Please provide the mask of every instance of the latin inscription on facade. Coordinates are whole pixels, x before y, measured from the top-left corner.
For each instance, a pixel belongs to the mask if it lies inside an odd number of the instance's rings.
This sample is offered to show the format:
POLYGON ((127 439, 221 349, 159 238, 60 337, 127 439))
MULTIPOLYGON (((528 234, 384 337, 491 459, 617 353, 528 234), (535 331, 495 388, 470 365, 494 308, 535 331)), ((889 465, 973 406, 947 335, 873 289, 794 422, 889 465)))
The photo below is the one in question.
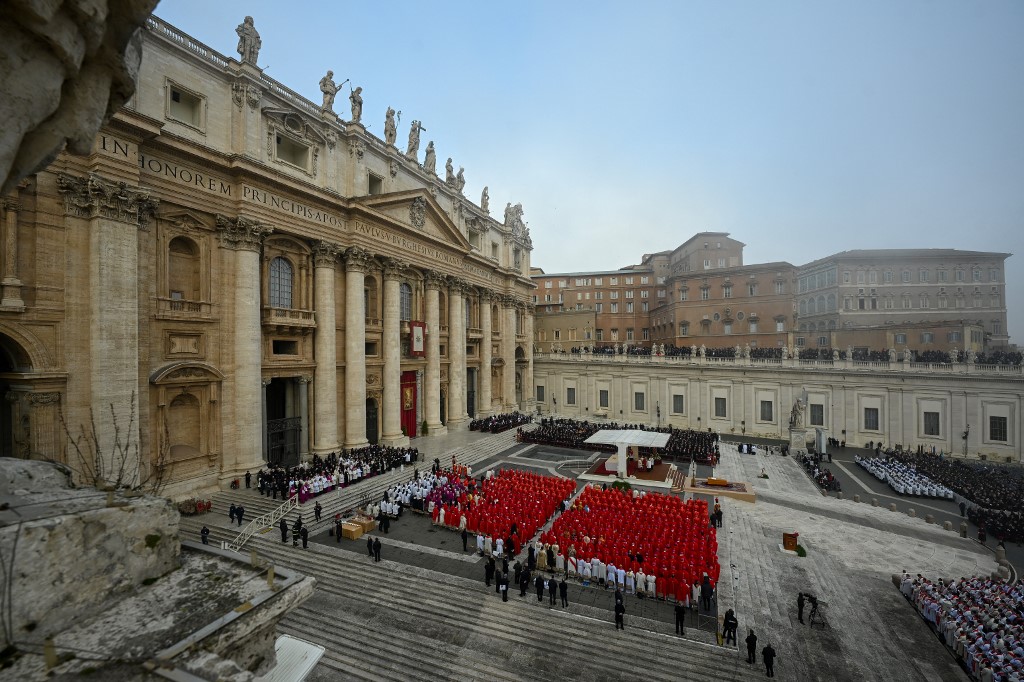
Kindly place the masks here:
POLYGON ((340 228, 345 227, 342 219, 334 215, 278 195, 268 191, 259 189, 248 185, 242 185, 243 198, 247 201, 259 204, 322 224, 340 228))
POLYGON ((418 254, 455 266, 463 265, 461 257, 448 253, 436 248, 416 241, 382 228, 360 222, 355 225, 355 232, 380 240, 418 254))

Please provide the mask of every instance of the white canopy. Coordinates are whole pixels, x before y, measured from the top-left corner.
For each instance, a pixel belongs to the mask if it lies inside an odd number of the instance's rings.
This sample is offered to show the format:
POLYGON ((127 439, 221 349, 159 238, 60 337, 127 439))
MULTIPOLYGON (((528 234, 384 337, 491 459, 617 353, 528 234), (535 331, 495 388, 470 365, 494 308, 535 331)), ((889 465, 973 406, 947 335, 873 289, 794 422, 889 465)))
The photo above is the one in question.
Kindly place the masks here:
POLYGON ((609 429, 599 431, 587 439, 584 443, 593 444, 609 444, 619 446, 634 446, 654 448, 664 448, 669 439, 670 435, 665 433, 637 430, 614 430, 609 429))

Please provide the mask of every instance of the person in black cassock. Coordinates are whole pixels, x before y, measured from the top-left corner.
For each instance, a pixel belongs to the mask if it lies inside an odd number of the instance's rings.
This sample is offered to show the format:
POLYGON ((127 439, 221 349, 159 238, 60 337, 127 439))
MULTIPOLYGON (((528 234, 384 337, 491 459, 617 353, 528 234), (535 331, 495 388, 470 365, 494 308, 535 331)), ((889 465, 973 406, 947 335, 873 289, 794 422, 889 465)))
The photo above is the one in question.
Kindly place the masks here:
POLYGON ((750 664, 756 663, 756 652, 757 638, 752 629, 751 629, 746 639, 748 657, 747 655, 747 662, 750 664))
POLYGON ((308 530, 304 525, 300 530, 300 535, 302 543, 303 549, 308 549, 308 530))
POLYGON ((624 618, 625 608, 622 602, 616 602, 615 607, 615 617, 616 629, 624 629, 624 618))
POLYGON ((378 537, 373 543, 373 553, 375 562, 380 562, 381 543, 378 537))
POLYGON ((367 538, 367 546, 368 554, 372 559, 373 555, 373 538, 369 536, 367 538))
POLYGON ((567 585, 564 575, 559 583, 559 590, 561 601, 562 607, 568 607, 567 592, 567 585))
POLYGON ((286 520, 282 517, 279 525, 281 533, 281 541, 284 543, 287 543, 288 527, 286 520))
POLYGON ((537 596, 538 603, 543 600, 545 585, 545 581, 542 575, 538 575, 535 580, 535 585, 537 596))
POLYGON ((769 643, 766 647, 762 649, 762 655, 766 668, 766 675, 769 677, 774 677, 774 660, 776 656, 776 652, 769 643))

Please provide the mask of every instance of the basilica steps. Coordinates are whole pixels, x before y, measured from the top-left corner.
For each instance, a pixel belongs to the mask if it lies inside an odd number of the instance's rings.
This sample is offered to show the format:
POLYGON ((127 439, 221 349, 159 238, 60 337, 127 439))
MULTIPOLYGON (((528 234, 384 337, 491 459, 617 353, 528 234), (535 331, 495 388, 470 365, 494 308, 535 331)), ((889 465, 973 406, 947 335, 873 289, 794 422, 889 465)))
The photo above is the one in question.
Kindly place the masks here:
MULTIPOLYGON (((280 631, 320 643, 330 650, 320 665, 354 680, 396 676, 411 679, 549 679, 570 678, 677 680, 690 677, 713 680, 747 679, 750 670, 737 652, 644 629, 627 614, 627 631, 615 632, 610 611, 570 604, 569 609, 547 607, 547 597, 539 604, 530 591, 526 600, 520 600, 517 589, 506 603, 480 582, 387 561, 375 563, 360 554, 320 545, 301 551, 263 537, 253 543, 260 555, 273 562, 314 576, 319 580, 316 595, 281 622, 280 631)), ((670 631, 672 625, 660 622, 661 629, 670 631)))

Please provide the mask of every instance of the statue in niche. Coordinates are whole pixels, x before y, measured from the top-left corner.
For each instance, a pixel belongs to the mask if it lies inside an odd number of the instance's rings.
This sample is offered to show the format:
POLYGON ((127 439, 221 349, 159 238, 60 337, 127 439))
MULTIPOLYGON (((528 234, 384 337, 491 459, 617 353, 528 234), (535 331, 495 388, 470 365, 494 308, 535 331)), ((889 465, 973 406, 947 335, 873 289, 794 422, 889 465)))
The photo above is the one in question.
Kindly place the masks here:
POLYGON ((395 118, 396 111, 389 106, 386 113, 386 118, 384 130, 385 140, 386 144, 393 146, 395 143, 397 135, 397 128, 395 118))
POLYGON ((323 96, 322 111, 332 111, 335 99, 339 86, 335 84, 333 77, 334 73, 332 70, 328 70, 325 76, 321 79, 319 85, 323 96))
POLYGON ((489 213, 489 193, 488 188, 486 185, 482 190, 480 202, 480 207, 485 213, 489 213))
POLYGON ((352 115, 351 122, 355 123, 359 123, 361 119, 363 106, 363 100, 361 96, 362 88, 357 86, 350 94, 351 113, 352 115))
POLYGON ((258 55, 262 45, 260 35, 254 26, 254 22, 252 16, 246 16, 242 24, 238 25, 236 29, 236 33, 239 37, 237 48, 242 63, 246 63, 257 66, 258 55))
POLYGON ((435 168, 436 166, 436 155, 433 141, 429 141, 425 151, 425 157, 423 167, 425 171, 431 174, 436 174, 435 168))
POLYGON ((406 157, 414 161, 417 159, 418 150, 420 141, 420 132, 426 130, 418 120, 414 120, 411 125, 408 140, 408 146, 406 154, 406 157))
POLYGON ((453 158, 449 157, 446 162, 445 168, 446 170, 446 176, 445 181, 447 185, 454 187, 456 182, 452 159, 453 158))
POLYGON ((460 166, 458 173, 456 174, 455 183, 456 188, 459 193, 462 193, 466 182, 464 176, 464 169, 460 166))

